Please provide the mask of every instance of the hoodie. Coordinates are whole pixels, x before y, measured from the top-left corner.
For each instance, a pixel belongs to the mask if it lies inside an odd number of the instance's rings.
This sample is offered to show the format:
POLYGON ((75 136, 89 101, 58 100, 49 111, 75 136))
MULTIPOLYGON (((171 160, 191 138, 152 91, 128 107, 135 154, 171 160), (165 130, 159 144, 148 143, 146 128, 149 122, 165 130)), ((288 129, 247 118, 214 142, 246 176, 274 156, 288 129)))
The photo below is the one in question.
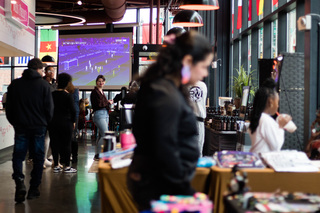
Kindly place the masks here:
POLYGON ((44 80, 36 70, 26 69, 23 73, 21 78, 12 81, 8 88, 6 111, 6 115, 8 120, 14 127, 27 128, 31 129, 41 127, 46 127, 51 119, 52 119, 54 106, 51 92, 49 84, 44 80))

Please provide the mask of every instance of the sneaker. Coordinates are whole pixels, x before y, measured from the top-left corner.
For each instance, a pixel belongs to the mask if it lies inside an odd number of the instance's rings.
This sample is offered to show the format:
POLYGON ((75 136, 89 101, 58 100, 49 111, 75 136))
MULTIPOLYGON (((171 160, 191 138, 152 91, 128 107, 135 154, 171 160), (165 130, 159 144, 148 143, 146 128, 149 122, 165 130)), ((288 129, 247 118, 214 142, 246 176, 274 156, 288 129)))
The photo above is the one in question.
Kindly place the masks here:
POLYGON ((15 180, 16 185, 15 200, 17 203, 21 203, 21 202, 25 201, 26 189, 25 185, 24 184, 24 180, 23 178, 19 178, 15 180))
POLYGON ((50 160, 45 159, 44 164, 46 167, 51 167, 52 163, 53 162, 48 161, 50 160))
POLYGON ((38 198, 40 195, 40 190, 39 192, 38 188, 31 188, 31 186, 28 192, 27 199, 31 200, 30 199, 38 198))
POLYGON ((99 161, 100 157, 99 159, 99 154, 95 154, 94 158, 93 159, 93 160, 98 161, 99 161))
POLYGON ((61 170, 63 169, 59 166, 55 166, 53 169, 53 172, 56 173, 63 171, 61 170))
POLYGON ((71 167, 66 167, 64 170, 65 173, 76 173, 77 171, 77 170, 71 167))

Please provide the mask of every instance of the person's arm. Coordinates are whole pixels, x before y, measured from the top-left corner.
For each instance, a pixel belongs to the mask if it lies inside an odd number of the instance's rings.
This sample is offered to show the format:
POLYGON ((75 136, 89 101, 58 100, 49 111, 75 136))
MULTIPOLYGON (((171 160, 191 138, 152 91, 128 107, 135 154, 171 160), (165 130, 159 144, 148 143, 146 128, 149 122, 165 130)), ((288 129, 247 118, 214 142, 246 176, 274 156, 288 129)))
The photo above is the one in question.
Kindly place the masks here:
POLYGON ((76 113, 74 101, 72 94, 68 94, 68 103, 71 115, 71 120, 74 124, 76 120, 76 113))
POLYGON ((98 108, 99 104, 99 99, 98 101, 99 97, 96 91, 97 90, 93 90, 91 93, 90 98, 92 109, 94 109, 94 110, 98 108))
POLYGON ((268 120, 268 122, 262 122, 261 125, 261 131, 263 131, 263 136, 270 150, 275 151, 279 151, 281 148, 284 142, 284 129, 280 128, 276 121, 272 121, 268 120))
POLYGON ((15 97, 12 97, 12 85, 10 84, 7 90, 8 91, 7 95, 6 108, 5 113, 6 111, 6 116, 10 124, 14 125, 14 118, 13 99, 15 97))
POLYGON ((43 98, 44 100, 44 106, 46 118, 48 125, 51 120, 53 116, 54 108, 54 103, 53 101, 51 89, 49 85, 46 85, 45 89, 45 93, 43 98))

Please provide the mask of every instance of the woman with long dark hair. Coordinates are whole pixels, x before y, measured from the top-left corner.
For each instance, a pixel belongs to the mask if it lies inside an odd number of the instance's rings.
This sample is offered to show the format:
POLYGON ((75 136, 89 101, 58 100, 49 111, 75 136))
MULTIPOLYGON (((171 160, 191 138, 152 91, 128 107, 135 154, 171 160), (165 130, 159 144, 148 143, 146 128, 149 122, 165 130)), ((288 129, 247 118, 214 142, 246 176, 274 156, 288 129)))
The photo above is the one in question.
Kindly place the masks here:
POLYGON ((141 84, 139 92, 138 92, 133 123, 133 132, 136 139, 137 145, 134 151, 133 161, 130 166, 127 179, 129 189, 140 210, 150 209, 150 201, 159 199, 160 195, 164 194, 177 195, 191 195, 195 192, 192 188, 190 184, 194 174, 199 155, 198 144, 196 139, 197 133, 196 121, 193 110, 190 106, 188 85, 193 84, 202 79, 208 75, 208 66, 212 63, 213 55, 210 43, 202 36, 195 32, 187 32, 170 41, 167 45, 161 49, 155 63, 149 67, 145 74, 140 80, 141 84))
POLYGON ((73 130, 75 127, 76 114, 74 105, 73 96, 66 89, 68 84, 72 81, 72 77, 66 73, 59 74, 57 79, 58 83, 58 89, 52 92, 52 94, 54 105, 54 113, 53 118, 51 122, 48 127, 50 139, 50 144, 52 152, 54 163, 54 167, 53 172, 56 173, 62 171, 59 165, 59 157, 65 167, 64 172, 69 173, 74 173, 78 171, 70 166, 71 147, 72 137, 73 130))
POLYGON ((279 96, 276 90, 276 82, 272 79, 267 79, 262 86, 257 91, 254 98, 252 115, 249 128, 250 130, 250 135, 252 146, 250 151, 258 153, 265 152, 276 151, 280 151, 281 148, 284 142, 284 126, 291 120, 291 116, 278 115, 277 121, 270 116, 274 116, 278 110, 279 104, 279 96))

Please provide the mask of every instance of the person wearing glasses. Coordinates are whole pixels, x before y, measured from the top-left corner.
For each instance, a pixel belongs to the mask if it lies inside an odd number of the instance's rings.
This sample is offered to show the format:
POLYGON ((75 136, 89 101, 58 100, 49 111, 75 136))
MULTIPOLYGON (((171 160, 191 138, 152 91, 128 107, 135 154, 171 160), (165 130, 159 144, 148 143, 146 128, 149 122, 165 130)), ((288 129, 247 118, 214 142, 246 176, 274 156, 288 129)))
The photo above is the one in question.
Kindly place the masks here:
POLYGON ((55 76, 55 68, 52 66, 49 66, 45 67, 45 76, 42 78, 48 82, 51 88, 51 92, 55 91, 57 88, 56 79, 54 78, 55 76))

